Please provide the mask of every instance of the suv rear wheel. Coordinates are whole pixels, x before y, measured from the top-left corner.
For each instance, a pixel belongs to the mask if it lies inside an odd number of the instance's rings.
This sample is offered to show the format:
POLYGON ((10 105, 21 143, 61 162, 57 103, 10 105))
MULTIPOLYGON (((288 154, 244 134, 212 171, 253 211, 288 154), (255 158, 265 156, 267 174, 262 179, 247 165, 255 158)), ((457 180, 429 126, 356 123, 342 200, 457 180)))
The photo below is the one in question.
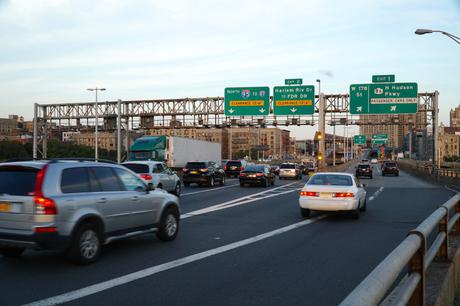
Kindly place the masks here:
POLYGON ((168 208, 163 214, 160 222, 160 226, 156 236, 162 241, 170 241, 175 239, 178 233, 179 227, 179 215, 176 209, 172 208, 168 208))
POLYGON ((181 192, 181 183, 179 182, 177 182, 174 190, 173 193, 174 194, 179 197, 181 192))
POLYGON ((5 257, 12 258, 16 258, 21 256, 24 251, 24 248, 14 247, 4 247, 6 248, 1 248, 1 254, 5 257))
POLYGON ((209 179, 209 183, 208 183, 210 187, 214 187, 215 183, 214 177, 212 175, 209 179))
POLYGON ((95 262, 98 258, 101 252, 101 236, 98 228, 95 224, 91 223, 83 223, 77 230, 73 239, 72 244, 69 250, 69 256, 71 260, 78 264, 89 264, 95 262))
POLYGON ((220 182, 220 185, 223 186, 225 185, 225 175, 223 175, 220 182))

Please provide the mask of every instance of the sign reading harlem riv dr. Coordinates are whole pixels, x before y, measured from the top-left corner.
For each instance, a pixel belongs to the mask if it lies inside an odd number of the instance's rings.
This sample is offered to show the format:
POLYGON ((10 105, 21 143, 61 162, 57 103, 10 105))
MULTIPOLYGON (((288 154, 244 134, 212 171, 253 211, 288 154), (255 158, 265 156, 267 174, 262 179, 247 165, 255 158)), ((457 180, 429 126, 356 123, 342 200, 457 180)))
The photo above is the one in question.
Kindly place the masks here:
POLYGON ((418 112, 418 88, 417 83, 374 83, 372 84, 354 84, 350 86, 350 114, 413 114, 418 112))
POLYGON ((236 88, 225 88, 224 103, 224 112, 226 116, 265 116, 269 115, 270 105, 270 96, 269 87, 240 87, 236 88))
POLYGON ((314 105, 315 91, 314 86, 302 85, 304 86, 278 86, 274 87, 273 102, 274 115, 310 115, 314 114, 314 105))

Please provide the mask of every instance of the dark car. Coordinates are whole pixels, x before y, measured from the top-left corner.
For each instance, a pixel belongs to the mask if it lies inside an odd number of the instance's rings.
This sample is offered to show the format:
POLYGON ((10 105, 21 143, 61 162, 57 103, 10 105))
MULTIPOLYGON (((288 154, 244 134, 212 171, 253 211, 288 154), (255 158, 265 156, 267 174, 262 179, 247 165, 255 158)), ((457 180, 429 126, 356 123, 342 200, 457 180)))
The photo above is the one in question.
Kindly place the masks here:
POLYGON ((224 167, 225 175, 226 173, 227 177, 232 177, 230 176, 238 177, 238 176, 242 170, 244 170, 247 165, 247 162, 244 160, 229 160, 224 167))
POLYGON ((205 185, 212 187, 218 182, 223 186, 225 182, 225 174, 224 170, 213 161, 194 161, 192 162, 188 162, 183 169, 183 180, 184 186, 188 187, 191 183, 195 183, 200 186, 205 185))
POLYGON ((388 174, 392 174, 396 176, 399 176, 399 169, 397 163, 390 161, 388 162, 384 162, 382 166, 382 176, 384 176, 388 174))
POLYGON ((275 175, 268 165, 249 165, 241 172, 239 176, 240 186, 244 186, 246 184, 253 185, 257 184, 262 186, 267 187, 271 185, 274 185, 276 176, 275 175))
POLYGON ((355 176, 358 177, 366 176, 370 178, 371 180, 373 177, 373 170, 371 165, 367 163, 361 163, 356 167, 356 171, 355 176))

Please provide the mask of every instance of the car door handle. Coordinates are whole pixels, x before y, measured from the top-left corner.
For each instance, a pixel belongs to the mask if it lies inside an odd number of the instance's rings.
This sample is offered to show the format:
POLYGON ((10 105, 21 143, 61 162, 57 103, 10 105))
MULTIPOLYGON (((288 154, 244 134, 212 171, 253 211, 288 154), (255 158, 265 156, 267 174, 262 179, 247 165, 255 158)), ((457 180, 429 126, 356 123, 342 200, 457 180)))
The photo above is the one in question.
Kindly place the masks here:
POLYGON ((136 201, 140 198, 138 196, 134 196, 131 198, 133 201, 136 201))
POLYGON ((106 203, 107 201, 107 199, 105 198, 101 198, 96 202, 101 203, 106 203))

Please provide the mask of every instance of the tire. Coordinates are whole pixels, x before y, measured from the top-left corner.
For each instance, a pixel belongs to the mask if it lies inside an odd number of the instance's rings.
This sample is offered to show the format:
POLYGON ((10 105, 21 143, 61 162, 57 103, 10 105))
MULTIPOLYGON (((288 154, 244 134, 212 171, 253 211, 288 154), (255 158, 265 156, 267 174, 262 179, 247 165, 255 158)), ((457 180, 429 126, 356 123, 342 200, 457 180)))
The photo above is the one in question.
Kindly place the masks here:
POLYGON ((163 187, 161 183, 157 185, 157 188, 163 189, 161 188, 163 187))
POLYGON ((359 206, 356 210, 352 211, 351 215, 353 219, 359 219, 360 217, 360 210, 359 206))
POLYGON ((210 186, 208 187, 214 187, 215 185, 215 181, 213 176, 212 175, 209 179, 208 185, 210 186))
POLYGON ((310 209, 300 208, 301 216, 304 218, 309 218, 311 213, 311 210, 310 209))
POLYGON ((263 187, 267 188, 268 186, 269 188, 269 183, 268 179, 265 179, 263 185, 263 187))
POLYGON ((176 209, 170 207, 164 212, 161 218, 159 228, 157 234, 158 239, 162 241, 171 241, 175 239, 178 233, 179 229, 179 215, 176 209))
POLYGON ((271 183, 271 186, 274 186, 275 184, 275 179, 274 177, 271 183))
POLYGON ((370 179, 373 179, 373 176, 371 174, 370 179))
POLYGON ((363 205, 360 209, 361 212, 365 212, 367 209, 367 201, 365 200, 363 205))
POLYGON ((24 248, 14 247, 5 247, 0 250, 1 254, 5 257, 10 258, 17 258, 21 256, 25 249, 24 248))
POLYGON ((185 187, 190 187, 190 183, 186 182, 183 183, 185 187))
POLYGON ((220 186, 224 186, 225 184, 225 176, 222 176, 220 183, 220 186))
POLYGON ((385 176, 385 173, 382 172, 382 176, 385 176))
POLYGON ((245 186, 244 183, 240 183, 240 187, 244 187, 245 186))
POLYGON ((181 186, 180 182, 177 182, 174 190, 173 193, 174 194, 179 197, 181 192, 181 186))
POLYGON ((97 226, 93 223, 84 223, 78 227, 73 237, 71 246, 68 252, 69 257, 74 263, 83 265, 92 263, 96 261, 100 255, 102 246, 101 239, 101 235, 100 231, 97 226))

